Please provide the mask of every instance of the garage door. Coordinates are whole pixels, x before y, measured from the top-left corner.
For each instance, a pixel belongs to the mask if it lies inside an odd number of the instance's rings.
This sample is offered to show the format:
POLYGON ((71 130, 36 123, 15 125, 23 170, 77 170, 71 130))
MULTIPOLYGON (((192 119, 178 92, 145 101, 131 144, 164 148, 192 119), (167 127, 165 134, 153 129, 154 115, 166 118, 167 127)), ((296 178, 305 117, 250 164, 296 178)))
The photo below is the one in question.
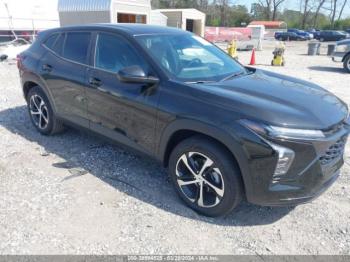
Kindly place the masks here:
POLYGON ((146 15, 133 14, 119 13, 118 14, 118 23, 141 23, 146 24, 146 15))

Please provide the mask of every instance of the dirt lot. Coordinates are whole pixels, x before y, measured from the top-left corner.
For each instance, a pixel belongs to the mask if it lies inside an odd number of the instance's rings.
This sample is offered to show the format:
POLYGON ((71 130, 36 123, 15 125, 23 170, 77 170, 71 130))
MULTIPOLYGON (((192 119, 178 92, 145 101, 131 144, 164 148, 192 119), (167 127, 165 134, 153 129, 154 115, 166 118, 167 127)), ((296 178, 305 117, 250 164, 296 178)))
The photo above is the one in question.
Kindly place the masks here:
MULTIPOLYGON (((72 130, 54 137, 41 136, 34 129, 30 122, 20 88, 16 65, 0 62, 0 254, 230 254, 350 254, 350 146, 346 148, 346 163, 342 170, 342 175, 332 188, 314 202, 294 208, 277 208, 259 207, 244 203, 235 212, 224 218, 216 219, 201 217, 183 205, 175 194, 164 170, 156 162, 133 155, 94 137, 72 130)), ((287 67, 270 67, 273 44, 265 43, 265 51, 257 52, 257 67, 275 71, 315 82, 327 88, 350 104, 350 74, 345 74, 340 64, 335 64, 327 56, 308 57, 306 43, 289 43, 286 48, 287 67)), ((251 52, 241 52, 239 56, 242 63, 248 64, 251 52)))

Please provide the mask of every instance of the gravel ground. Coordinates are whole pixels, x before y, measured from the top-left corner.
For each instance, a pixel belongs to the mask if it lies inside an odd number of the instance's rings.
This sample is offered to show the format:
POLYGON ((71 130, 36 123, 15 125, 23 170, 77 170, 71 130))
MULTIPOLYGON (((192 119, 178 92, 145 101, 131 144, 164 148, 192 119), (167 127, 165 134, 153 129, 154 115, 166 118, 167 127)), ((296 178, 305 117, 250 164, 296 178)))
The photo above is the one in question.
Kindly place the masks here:
MULTIPOLYGON (((47 137, 39 135, 31 125, 20 88, 16 65, 7 63, 0 63, 0 181, 0 254, 214 254, 350 254, 350 148, 346 148, 345 162, 340 179, 325 194, 311 203, 293 208, 278 208, 258 207, 244 202, 235 212, 224 218, 204 218, 183 205, 176 195, 167 177, 166 171, 156 162, 131 154, 94 137, 71 129, 62 135, 47 137)), ((340 64, 333 63, 327 56, 306 57, 306 43, 287 43, 287 67, 271 67, 273 43, 265 43, 265 51, 257 52, 257 67, 271 70, 316 82, 333 92, 345 101, 350 104, 349 75, 344 73, 340 64)), ((239 56, 242 63, 248 64, 251 52, 240 52, 239 56)))

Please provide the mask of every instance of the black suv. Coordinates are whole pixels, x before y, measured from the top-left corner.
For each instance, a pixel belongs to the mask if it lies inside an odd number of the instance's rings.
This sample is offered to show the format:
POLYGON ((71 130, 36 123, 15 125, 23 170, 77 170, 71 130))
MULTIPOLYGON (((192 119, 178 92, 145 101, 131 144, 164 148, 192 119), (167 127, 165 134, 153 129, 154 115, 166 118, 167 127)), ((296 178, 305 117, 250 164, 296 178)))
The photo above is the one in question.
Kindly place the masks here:
POLYGON ((345 33, 344 33, 336 31, 329 30, 327 31, 322 31, 317 34, 315 38, 321 41, 321 42, 326 41, 338 41, 346 39, 349 36, 345 33))
POLYGON ((98 25, 72 27, 49 30, 41 33, 35 43, 17 58, 24 95, 32 122, 41 134, 50 135, 62 131, 64 126, 71 125, 85 128, 157 159, 169 168, 169 172, 178 194, 190 207, 203 214, 213 216, 226 214, 239 204, 242 198, 259 205, 294 205, 309 201, 322 193, 336 180, 343 162, 343 152, 349 130, 347 106, 335 96, 315 84, 270 72, 243 66, 215 46, 201 38, 185 31, 163 27, 130 24, 98 25))
POLYGON ((293 32, 276 32, 275 35, 275 39, 281 41, 305 41, 308 39, 304 36, 298 35, 297 33, 293 32))

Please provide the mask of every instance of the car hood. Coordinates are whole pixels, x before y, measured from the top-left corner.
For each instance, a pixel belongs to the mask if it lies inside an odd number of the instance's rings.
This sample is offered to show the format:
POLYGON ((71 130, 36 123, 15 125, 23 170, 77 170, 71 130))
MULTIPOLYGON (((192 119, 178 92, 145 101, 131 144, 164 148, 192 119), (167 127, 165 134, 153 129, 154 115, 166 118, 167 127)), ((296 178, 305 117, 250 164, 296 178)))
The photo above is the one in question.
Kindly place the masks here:
POLYGON ((215 103, 238 112, 242 117, 260 121, 274 125, 308 129, 326 129, 340 122, 346 118, 348 113, 348 108, 343 102, 331 93, 312 83, 298 79, 262 70, 257 70, 253 73, 249 74, 229 80, 225 81, 208 84, 203 84, 201 87, 219 98, 213 99, 215 103))
POLYGON ((343 40, 336 42, 337 45, 350 45, 350 39, 347 39, 343 40))

